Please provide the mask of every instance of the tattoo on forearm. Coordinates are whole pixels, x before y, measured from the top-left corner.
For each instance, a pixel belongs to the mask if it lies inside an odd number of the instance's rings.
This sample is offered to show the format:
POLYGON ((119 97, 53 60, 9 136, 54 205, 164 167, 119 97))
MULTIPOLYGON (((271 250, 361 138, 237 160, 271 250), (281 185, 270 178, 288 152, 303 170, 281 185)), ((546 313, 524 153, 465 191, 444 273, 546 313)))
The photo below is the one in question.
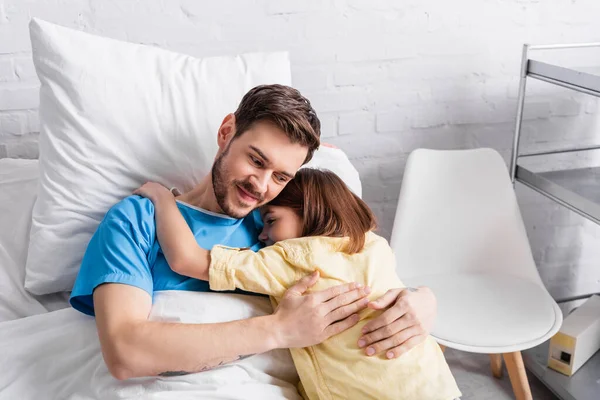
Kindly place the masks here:
POLYGON ((164 377, 170 377, 186 375, 191 373, 192 372, 182 371, 166 371, 157 375, 164 377))
MULTIPOLYGON (((206 365, 201 367, 198 372, 203 372, 214 369, 233 362, 242 360, 250 357, 256 354, 249 354, 247 355, 240 355, 230 359, 222 359, 216 363, 210 363, 206 365)), ((190 374, 195 372, 181 371, 166 371, 159 374, 157 376, 166 377, 170 377, 181 376, 190 374)))
POLYGON ((217 363, 211 363, 202 367, 199 372, 202 372, 210 370, 215 369, 224 365, 245 359, 254 355, 256 354, 249 354, 247 355, 240 355, 233 358, 227 359, 222 359, 217 363))
POLYGON ((237 361, 241 360, 246 359, 255 355, 256 354, 250 354, 246 355, 242 355, 238 356, 239 357, 235 360, 237 361))

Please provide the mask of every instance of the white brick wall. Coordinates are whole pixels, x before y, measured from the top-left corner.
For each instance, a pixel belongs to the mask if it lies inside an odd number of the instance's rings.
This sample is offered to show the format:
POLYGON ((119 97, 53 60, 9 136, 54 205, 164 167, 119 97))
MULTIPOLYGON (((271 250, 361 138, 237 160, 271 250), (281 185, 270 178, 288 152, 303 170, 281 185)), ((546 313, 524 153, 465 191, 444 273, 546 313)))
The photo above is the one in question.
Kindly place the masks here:
MULTIPOLYGON (((323 137, 347 151, 359 170, 365 186, 365 197, 381 220, 381 233, 389 236, 407 153, 418 147, 449 149, 490 146, 509 158, 516 106, 521 46, 524 42, 537 43, 599 41, 600 3, 596 0, 505 0, 459 0, 452 2, 425 0, 301 0, 208 1, 186 0, 123 0, 112 2, 101 0, 0 0, 0 157, 37 157, 37 80, 30 57, 27 23, 31 16, 119 39, 154 45, 198 56, 287 49, 291 52, 294 84, 312 100, 323 121, 323 137)), ((555 295, 600 289, 599 228, 528 189, 516 187, 536 260, 547 285, 555 295)), ((542 83, 529 84, 523 136, 523 149, 534 150, 577 142, 598 142, 598 103, 593 99, 542 83)), ((582 158, 536 162, 536 167, 549 169, 581 162, 582 158)))

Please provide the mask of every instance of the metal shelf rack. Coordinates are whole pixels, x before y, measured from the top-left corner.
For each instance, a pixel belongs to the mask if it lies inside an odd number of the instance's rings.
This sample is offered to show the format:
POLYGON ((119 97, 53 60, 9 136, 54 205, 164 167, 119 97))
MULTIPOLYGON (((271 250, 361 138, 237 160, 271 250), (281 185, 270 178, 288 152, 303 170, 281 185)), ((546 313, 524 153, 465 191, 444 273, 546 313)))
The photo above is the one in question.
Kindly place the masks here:
MULTIPOLYGON (((524 107, 527 78, 532 78, 594 96, 600 97, 600 68, 568 68, 531 59, 530 52, 537 50, 544 50, 600 47, 600 43, 537 46, 525 45, 523 49, 516 121, 510 170, 512 183, 519 182, 590 220, 600 225, 600 167, 573 169, 565 171, 541 172, 534 172, 520 164, 523 158, 573 152, 581 152, 600 149, 600 145, 523 154, 519 154, 519 146, 524 107)), ((600 400, 600 351, 570 378, 547 368, 548 342, 539 346, 523 352, 523 359, 528 369, 562 400, 600 400)), ((558 300, 564 302, 589 297, 592 293, 558 300)))

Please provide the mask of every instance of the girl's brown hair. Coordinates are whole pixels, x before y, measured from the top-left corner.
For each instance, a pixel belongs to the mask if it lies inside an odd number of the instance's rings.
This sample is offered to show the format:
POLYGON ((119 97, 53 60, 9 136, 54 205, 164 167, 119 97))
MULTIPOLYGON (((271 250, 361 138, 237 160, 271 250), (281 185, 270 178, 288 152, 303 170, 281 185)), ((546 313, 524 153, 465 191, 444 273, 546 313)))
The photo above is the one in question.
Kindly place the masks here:
POLYGON ((344 251, 349 254, 361 251, 364 245, 366 232, 376 228, 376 221, 372 212, 364 201, 354 194, 338 176, 331 171, 308 168, 301 168, 277 197, 268 204, 291 208, 302 218, 303 224, 302 236, 312 236, 349 237, 349 242, 344 251))

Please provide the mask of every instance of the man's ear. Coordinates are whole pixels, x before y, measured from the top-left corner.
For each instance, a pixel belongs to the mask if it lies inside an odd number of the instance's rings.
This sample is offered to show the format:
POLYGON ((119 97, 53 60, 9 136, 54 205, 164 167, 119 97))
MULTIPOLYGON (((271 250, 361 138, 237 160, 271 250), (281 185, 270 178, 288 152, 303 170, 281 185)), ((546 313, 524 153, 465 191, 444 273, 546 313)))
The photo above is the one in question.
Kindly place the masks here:
POLYGON ((232 112, 225 117, 220 126, 218 132, 218 136, 217 140, 218 144, 220 150, 224 150, 228 144, 235 134, 236 130, 235 116, 232 112))

